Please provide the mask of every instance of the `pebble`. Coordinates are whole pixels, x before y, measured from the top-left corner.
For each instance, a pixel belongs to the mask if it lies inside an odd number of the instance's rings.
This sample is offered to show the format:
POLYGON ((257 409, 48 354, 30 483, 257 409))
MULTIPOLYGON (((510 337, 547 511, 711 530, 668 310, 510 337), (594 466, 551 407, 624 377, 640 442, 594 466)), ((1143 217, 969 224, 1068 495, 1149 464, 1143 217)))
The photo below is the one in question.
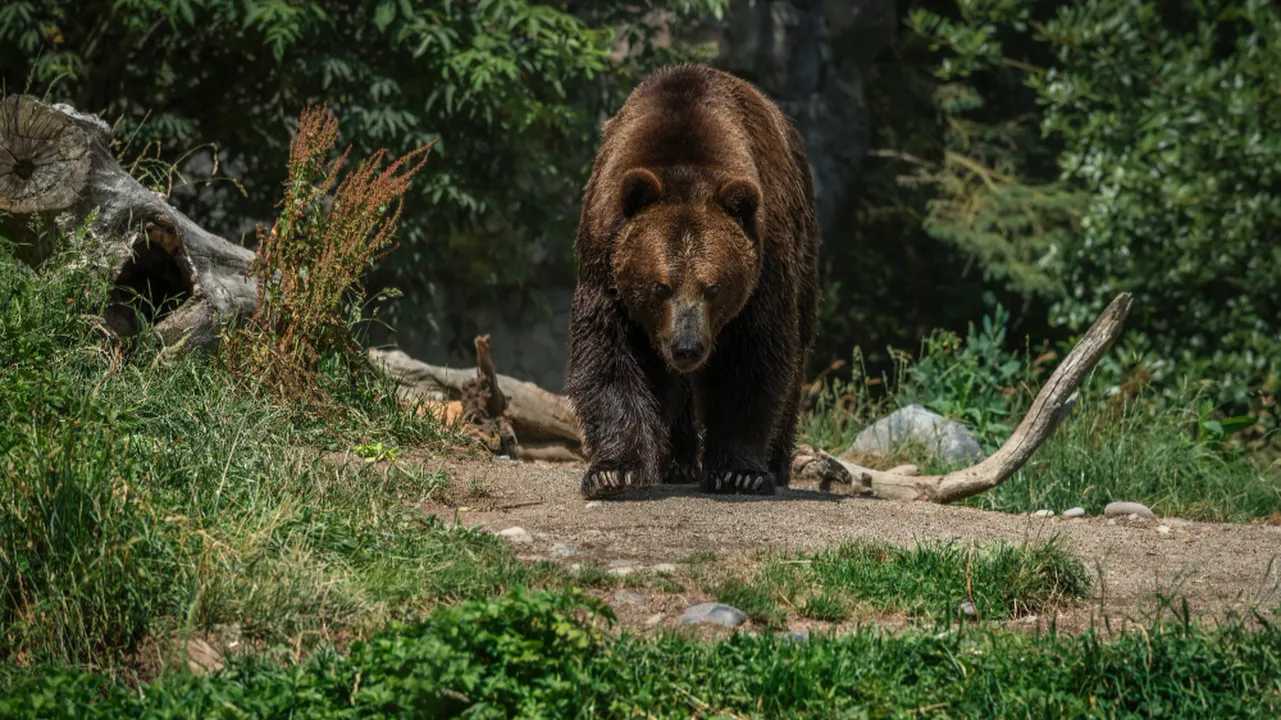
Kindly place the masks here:
POLYGON ((1166 525, 1160 525, 1155 528, 1158 533, 1163 535, 1167 535, 1171 532, 1171 528, 1166 525))
POLYGON ((588 501, 584 506, 585 509, 592 509, 600 507, 603 503, 600 501, 588 501))
POLYGON ((514 526, 498 532, 498 535, 515 544, 531 544, 533 541, 533 537, 528 531, 518 526, 514 526))
POLYGON ((1115 518, 1114 518, 1106 520, 1109 526, 1113 526, 1117 525, 1117 522, 1115 518))
POLYGON ((958 611, 962 616, 972 618, 977 617, 977 610, 974 604, 968 600, 961 602, 958 606, 958 611))
POLYGON ((1151 519, 1155 518, 1154 513, 1146 506, 1139 503, 1118 501, 1109 503, 1105 508, 1104 513, 1106 517, 1112 518, 1125 517, 1133 515, 1146 519, 1151 519))
POLYGON ((618 590, 613 595, 613 599, 615 603, 635 605, 643 605, 647 604, 647 600, 646 596, 638 592, 626 590, 618 590))
POLYGON ((1063 512, 1062 516, 1067 519, 1071 519, 1083 517, 1087 514, 1084 508, 1078 506, 1069 509, 1063 512))
POLYGON ((809 632, 805 629, 800 629, 798 630, 791 630, 778 634, 782 639, 794 642, 803 642, 809 640, 809 632))
POLYGON ((550 553, 553 557, 560 558, 567 558, 572 557, 578 554, 577 548, 572 545, 564 543, 557 543, 552 546, 550 553))
POLYGON ((647 627, 653 627, 661 623, 665 616, 663 613, 656 613, 649 616, 644 622, 647 627))
POLYGON ((223 655, 202 639, 194 638, 189 640, 186 645, 188 669, 195 675, 205 675, 217 672, 224 667, 223 655))
POLYGON ((741 610, 721 603, 707 602, 695 605, 687 609, 679 618, 680 624, 712 624, 730 628, 736 627, 746 622, 747 617, 741 610))
POLYGON ((1046 518, 1053 517, 1055 514, 1053 510, 1047 509, 1041 509, 1031 514, 1035 517, 1042 518, 1046 518))
POLYGON ((610 576, 621 577, 626 576, 638 571, 642 568, 639 563, 633 560, 623 560, 613 560, 609 562, 609 568, 607 572, 610 576))
POLYGON ((663 574, 675 574, 678 570, 677 566, 671 563, 662 563, 654 565, 650 568, 653 572, 663 574))

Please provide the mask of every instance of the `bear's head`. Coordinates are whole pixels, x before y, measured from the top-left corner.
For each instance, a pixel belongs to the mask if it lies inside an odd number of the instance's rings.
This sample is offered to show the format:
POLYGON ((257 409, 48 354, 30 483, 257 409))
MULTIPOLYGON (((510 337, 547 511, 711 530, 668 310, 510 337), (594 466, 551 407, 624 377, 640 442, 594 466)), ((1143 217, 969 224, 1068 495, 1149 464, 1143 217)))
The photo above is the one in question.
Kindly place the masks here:
POLYGON ((761 192, 755 180, 739 177, 715 177, 672 169, 661 170, 663 177, 647 168, 636 168, 625 173, 617 189, 622 222, 612 253, 613 286, 632 320, 644 327, 653 346, 671 369, 679 373, 693 372, 705 364, 723 327, 740 313, 754 290, 761 270, 760 222, 761 192))

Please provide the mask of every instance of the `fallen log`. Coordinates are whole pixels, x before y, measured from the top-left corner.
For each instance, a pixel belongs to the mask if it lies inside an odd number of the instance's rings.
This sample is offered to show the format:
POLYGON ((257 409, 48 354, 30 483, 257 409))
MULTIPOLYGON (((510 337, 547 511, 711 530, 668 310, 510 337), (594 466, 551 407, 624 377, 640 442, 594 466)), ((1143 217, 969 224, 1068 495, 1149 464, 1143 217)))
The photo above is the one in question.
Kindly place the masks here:
POLYGON ((237 315, 251 313, 257 304, 256 284, 248 272, 255 253, 203 229, 125 171, 110 152, 111 129, 98 117, 81 113, 66 105, 50 105, 28 96, 14 95, 0 99, 0 228, 19 245, 19 256, 34 266, 46 260, 52 248, 32 226, 51 227, 66 237, 86 227, 89 241, 86 254, 78 260, 107 276, 113 287, 103 322, 119 337, 135 336, 142 320, 151 323, 167 345, 183 341, 192 347, 216 343, 218 325, 237 315))
POLYGON ((973 465, 944 475, 918 475, 914 467, 904 466, 886 471, 876 470, 836 458, 811 448, 805 448, 794 456, 793 471, 798 478, 808 478, 829 485, 834 481, 850 483, 880 498, 898 500, 920 500, 941 503, 951 503, 994 488, 1012 476, 1052 434, 1062 420, 1070 413, 1080 384, 1120 334, 1132 302, 1129 293, 1122 293, 1113 300, 1082 337, 1040 390, 1027 412, 1011 435, 995 453, 973 465), (841 478, 841 470, 849 476, 841 478))
MULTIPOLYGON (((576 419, 568 398, 548 391, 533 383, 495 373, 496 382, 507 402, 504 411, 510 420, 520 442, 531 446, 546 447, 548 443, 559 443, 577 455, 581 450, 581 442, 576 419)), ((464 387, 477 377, 477 368, 452 368, 427 364, 414 359, 400 350, 374 349, 368 351, 369 361, 399 383, 402 397, 411 402, 438 402, 461 398, 464 387)))

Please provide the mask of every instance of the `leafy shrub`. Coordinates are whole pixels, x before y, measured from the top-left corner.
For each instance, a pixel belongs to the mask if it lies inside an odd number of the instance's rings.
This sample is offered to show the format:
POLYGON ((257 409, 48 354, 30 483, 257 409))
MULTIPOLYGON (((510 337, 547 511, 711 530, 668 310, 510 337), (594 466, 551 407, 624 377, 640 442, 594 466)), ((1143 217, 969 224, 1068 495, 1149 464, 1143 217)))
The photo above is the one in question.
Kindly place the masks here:
POLYGON ((1271 269, 1281 265, 1281 250, 1272 231, 1281 221, 1281 98, 1267 89, 1281 58, 1281 10, 1265 0, 1222 0, 1169 4, 1107 1, 1022 3, 1005 0, 961 0, 949 15, 914 9, 910 25, 940 49, 940 94, 957 100, 939 104, 954 131, 948 141, 948 157, 955 161, 925 171, 941 190, 926 227, 974 254, 991 273, 1025 292, 1050 298, 1052 323, 1072 331, 1083 330, 1119 290, 1135 293, 1128 343, 1144 354, 1146 371, 1167 388, 1190 374, 1214 380, 1216 402, 1265 416, 1259 429, 1275 427, 1275 396, 1281 385, 1281 298, 1271 269), (1018 222, 1006 222, 1011 205, 1021 206, 1018 222))
POLYGON ((328 110, 312 107, 302 113, 290 152, 288 177, 280 215, 269 232, 262 232, 253 269, 258 286, 258 306, 245 327, 232 331, 225 344, 225 354, 234 367, 284 395, 296 397, 314 393, 314 377, 325 356, 348 358, 360 352, 351 334, 351 319, 360 317, 361 297, 359 281, 375 259, 391 245, 400 219, 401 199, 426 160, 426 145, 382 166, 387 153, 380 149, 343 177, 349 150, 331 159, 338 137, 338 121, 328 110))

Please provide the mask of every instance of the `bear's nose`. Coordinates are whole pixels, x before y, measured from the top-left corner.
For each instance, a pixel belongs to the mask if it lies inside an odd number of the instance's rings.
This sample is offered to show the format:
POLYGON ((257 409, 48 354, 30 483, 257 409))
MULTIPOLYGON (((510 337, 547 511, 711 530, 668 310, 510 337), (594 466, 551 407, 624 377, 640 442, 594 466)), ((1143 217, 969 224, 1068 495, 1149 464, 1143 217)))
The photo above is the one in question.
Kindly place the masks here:
POLYGON ((682 339, 673 344, 671 352, 673 360, 678 364, 684 365, 695 363, 701 359, 705 351, 703 343, 697 339, 692 338, 688 339, 682 339))

